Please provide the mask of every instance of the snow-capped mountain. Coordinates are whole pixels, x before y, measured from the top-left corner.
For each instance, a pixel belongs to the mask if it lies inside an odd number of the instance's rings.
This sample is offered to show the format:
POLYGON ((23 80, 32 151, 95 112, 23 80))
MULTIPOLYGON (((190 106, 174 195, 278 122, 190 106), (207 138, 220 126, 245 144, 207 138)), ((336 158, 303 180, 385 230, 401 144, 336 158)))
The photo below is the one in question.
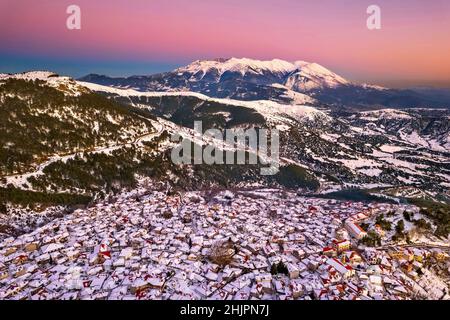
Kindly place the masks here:
POLYGON ((352 83, 341 76, 318 64, 302 61, 290 62, 278 59, 263 61, 245 58, 232 58, 230 59, 199 60, 170 72, 146 76, 134 76, 126 78, 114 78, 93 74, 84 77, 79 80, 120 88, 130 88, 140 91, 190 91, 205 94, 211 97, 252 101, 253 100, 268 100, 288 104, 326 104, 332 106, 359 108, 388 107, 396 108, 427 107, 450 107, 450 100, 444 96, 435 97, 410 90, 395 90, 372 85, 352 83))
POLYGON ((279 102, 296 104, 313 103, 315 99, 307 95, 310 91, 325 88, 335 88, 341 85, 347 85, 349 82, 327 69, 315 63, 299 61, 293 63, 277 59, 269 61, 263 61, 244 58, 240 59, 233 58, 229 59, 198 60, 184 67, 180 67, 171 72, 148 76, 135 76, 127 78, 109 78, 105 76, 89 75, 79 80, 123 88, 131 88, 141 91, 191 91, 203 93, 212 97, 237 99, 242 100, 271 100, 279 102))
POLYGON ((224 81, 228 78, 245 80, 254 83, 271 85, 275 83, 283 85, 287 88, 297 92, 308 92, 315 89, 326 88, 334 88, 341 85, 346 85, 350 84, 348 81, 317 63, 311 63, 303 61, 297 61, 293 63, 278 59, 267 61, 263 61, 244 58, 240 59, 232 58, 227 60, 223 59, 213 60, 199 60, 192 63, 187 66, 174 70, 180 75, 186 75, 191 81, 205 80, 217 82, 224 81))
POLYGON ((319 90, 325 88, 333 88, 350 85, 350 82, 340 76, 318 64, 301 61, 297 61, 294 65, 298 68, 291 74, 290 74, 285 82, 285 85, 292 90, 299 92, 308 92, 314 90, 319 90))

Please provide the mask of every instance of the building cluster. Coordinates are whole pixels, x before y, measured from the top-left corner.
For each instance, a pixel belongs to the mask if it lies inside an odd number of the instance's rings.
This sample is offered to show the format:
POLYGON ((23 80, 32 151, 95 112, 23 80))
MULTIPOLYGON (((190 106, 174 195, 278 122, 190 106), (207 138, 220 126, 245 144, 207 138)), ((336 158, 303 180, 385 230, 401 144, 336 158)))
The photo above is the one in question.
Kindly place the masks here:
POLYGON ((449 282, 436 275, 429 265, 439 263, 449 266, 446 248, 409 247, 397 246, 370 248, 361 246, 359 240, 365 235, 358 223, 373 216, 393 209, 398 205, 376 203, 370 204, 304 197, 276 190, 225 192, 207 200, 201 192, 171 195, 161 192, 138 189, 54 220, 24 235, 4 239, 0 244, 0 299, 240 299, 410 299, 419 298, 448 299, 449 282))

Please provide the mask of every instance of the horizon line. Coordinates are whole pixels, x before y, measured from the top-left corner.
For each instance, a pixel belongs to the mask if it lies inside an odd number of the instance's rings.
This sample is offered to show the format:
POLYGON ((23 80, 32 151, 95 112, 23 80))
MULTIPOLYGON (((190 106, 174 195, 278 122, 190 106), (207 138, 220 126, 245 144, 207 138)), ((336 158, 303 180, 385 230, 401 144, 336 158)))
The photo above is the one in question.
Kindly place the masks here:
MULTIPOLYGON (((124 78, 148 76, 172 72, 177 69, 198 61, 218 61, 222 60, 227 61, 231 59, 246 59, 265 62, 277 60, 285 61, 291 63, 298 61, 304 61, 310 63, 316 63, 323 67, 340 76, 342 72, 333 70, 334 68, 330 68, 325 66, 321 63, 302 60, 287 60, 278 58, 268 59, 263 59, 244 57, 238 58, 235 56, 225 58, 221 57, 211 58, 190 59, 188 63, 169 61, 150 61, 131 59, 126 60, 122 59, 116 59, 110 60, 97 58, 87 59, 83 57, 78 61, 78 65, 82 64, 87 65, 97 65, 98 63, 108 65, 98 68, 94 67, 90 69, 86 67, 73 68, 73 61, 73 57, 47 57, 37 56, 36 59, 42 63, 48 60, 60 62, 66 60, 71 60, 72 68, 68 68, 69 63, 64 63, 60 66, 52 66, 40 67, 47 64, 35 67, 30 65, 24 61, 23 65, 28 64, 28 66, 14 66, 12 67, 1 64, 7 62, 0 58, 0 74, 17 74, 38 71, 43 71, 52 72, 62 76, 67 76, 76 80, 91 75, 105 76, 111 78, 124 78), (149 65, 149 70, 145 73, 136 72, 136 66, 140 69, 145 65, 149 65)), ((450 90, 450 80, 441 80, 405 79, 395 78, 377 79, 369 80, 360 76, 342 76, 345 79, 354 84, 379 86, 389 89, 406 89, 417 88, 446 89, 450 90)))

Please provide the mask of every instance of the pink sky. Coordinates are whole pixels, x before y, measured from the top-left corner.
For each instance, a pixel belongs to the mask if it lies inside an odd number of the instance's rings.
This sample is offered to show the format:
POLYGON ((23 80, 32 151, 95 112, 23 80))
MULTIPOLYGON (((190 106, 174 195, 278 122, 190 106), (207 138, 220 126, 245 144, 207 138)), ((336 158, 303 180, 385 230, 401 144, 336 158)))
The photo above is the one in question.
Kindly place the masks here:
POLYGON ((77 0, 0 0, 0 53, 57 57, 81 57, 87 59, 100 59, 158 61, 170 62, 183 64, 191 60, 220 57, 246 57, 264 59, 304 60, 317 62, 352 80, 392 85, 428 84, 450 86, 450 1, 444 0, 393 0, 347 1, 324 0, 318 1, 283 0, 229 0, 225 1, 203 0, 135 0, 131 1, 119 0, 99 1, 77 0), (371 4, 378 4, 382 10, 382 30, 372 32, 366 28, 366 7, 371 4), (78 31, 66 30, 66 9, 69 4, 78 4, 82 11, 82 29, 78 31))

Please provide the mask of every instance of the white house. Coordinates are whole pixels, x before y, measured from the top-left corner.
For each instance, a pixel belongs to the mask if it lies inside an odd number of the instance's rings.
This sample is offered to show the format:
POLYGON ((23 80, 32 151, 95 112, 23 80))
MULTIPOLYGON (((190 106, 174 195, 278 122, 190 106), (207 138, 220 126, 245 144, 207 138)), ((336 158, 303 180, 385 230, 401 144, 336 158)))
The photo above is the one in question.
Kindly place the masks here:
POLYGON ((344 266, 341 262, 336 259, 332 258, 331 258, 327 260, 327 264, 331 266, 343 276, 341 277, 348 278, 354 275, 355 273, 354 269, 350 266, 344 266))
POLYGON ((359 225, 354 222, 350 220, 347 220, 345 223, 345 227, 351 236, 359 240, 360 240, 366 236, 367 236, 367 234, 359 225))

